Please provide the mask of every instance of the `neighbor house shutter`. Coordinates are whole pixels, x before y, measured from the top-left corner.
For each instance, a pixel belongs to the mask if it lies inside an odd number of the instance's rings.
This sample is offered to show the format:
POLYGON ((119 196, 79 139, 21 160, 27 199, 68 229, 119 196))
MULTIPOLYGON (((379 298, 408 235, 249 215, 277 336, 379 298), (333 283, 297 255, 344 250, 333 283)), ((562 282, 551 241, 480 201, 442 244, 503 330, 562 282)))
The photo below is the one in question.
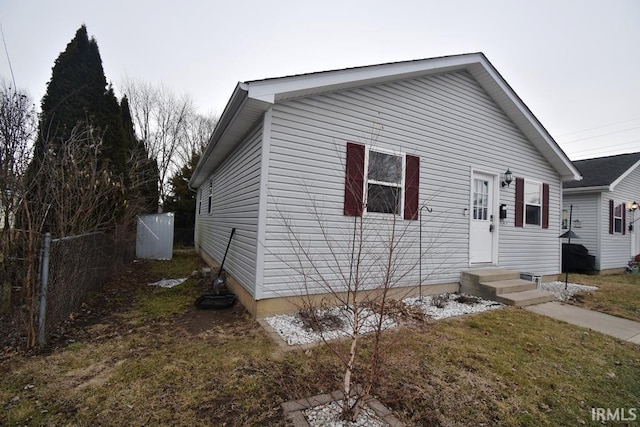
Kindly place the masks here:
POLYGON ((516 178, 515 201, 515 227, 523 227, 524 219, 524 178, 516 178))
POLYGON ((364 145, 352 143, 347 143, 346 162, 345 192, 344 201, 344 215, 351 216, 361 216, 363 212, 363 197, 364 175, 365 149, 364 145))
POLYGON ((549 229, 549 184, 543 184, 542 189, 542 229, 549 229))
POLYGON ((614 234, 614 201, 610 199, 609 202, 609 234, 614 234))
POLYGON ((404 219, 413 220, 418 220, 419 191, 420 171, 420 158, 415 156, 408 155, 406 156, 405 179, 404 210, 404 219))
POLYGON ((622 216, 622 234, 625 235, 626 233, 626 210, 624 204, 625 203, 621 204, 622 216))

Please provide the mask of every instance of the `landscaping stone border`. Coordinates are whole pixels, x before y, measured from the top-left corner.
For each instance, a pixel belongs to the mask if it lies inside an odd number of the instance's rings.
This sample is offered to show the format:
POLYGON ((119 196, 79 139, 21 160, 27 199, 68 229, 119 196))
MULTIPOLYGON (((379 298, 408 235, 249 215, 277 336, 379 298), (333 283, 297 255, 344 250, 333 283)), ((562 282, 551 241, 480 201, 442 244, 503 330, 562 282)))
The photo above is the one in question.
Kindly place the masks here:
MULTIPOLYGON (((335 401, 341 401, 344 397, 343 391, 335 391, 330 394, 322 394, 307 398, 283 403, 282 406, 287 424, 296 427, 311 427, 304 415, 303 411, 316 406, 325 405, 335 401)), ((375 412, 375 414, 379 417, 391 427, 404 427, 404 424, 397 418, 396 418, 388 408, 378 400, 370 396, 365 402, 365 406, 367 406, 375 412)))

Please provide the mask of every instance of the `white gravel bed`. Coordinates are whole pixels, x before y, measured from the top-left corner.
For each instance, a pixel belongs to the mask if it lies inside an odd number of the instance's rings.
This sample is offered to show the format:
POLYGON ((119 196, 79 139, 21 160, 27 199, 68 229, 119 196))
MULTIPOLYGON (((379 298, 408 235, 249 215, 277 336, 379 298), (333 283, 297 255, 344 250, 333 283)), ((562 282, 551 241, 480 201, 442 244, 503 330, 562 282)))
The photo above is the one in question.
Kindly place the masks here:
MULTIPOLYGON (((332 315, 338 317, 342 320, 344 327, 340 329, 325 330, 322 334, 307 327, 301 318, 296 314, 279 315, 268 317, 264 319, 269 325, 275 329, 282 338, 286 341, 288 345, 295 345, 313 343, 324 339, 329 340, 348 336, 352 333, 353 317, 353 313, 344 307, 336 307, 323 310, 321 315, 332 315)), ((359 317, 361 324, 359 328, 361 334, 365 334, 376 330, 378 317, 374 312, 368 309, 362 309, 359 317)), ((391 317, 383 318, 382 329, 388 329, 396 326, 396 322, 391 317)))
POLYGON ((590 286, 577 284, 573 283, 567 283, 567 289, 565 289, 565 282, 559 281, 555 281, 553 282, 547 282, 541 283, 540 288, 542 290, 548 291, 554 294, 556 300, 561 301, 566 301, 570 299, 574 295, 579 292, 583 292, 596 291, 598 288, 594 286, 590 286))
MULTIPOLYGON (((344 327, 340 329, 325 330, 322 334, 307 327, 298 314, 292 314, 272 316, 264 319, 282 338, 289 345, 296 345, 314 343, 322 340, 324 334, 324 339, 329 340, 349 336, 352 332, 353 316, 351 312, 343 307, 324 309, 323 314, 334 315, 342 319, 344 327)), ((478 298, 478 302, 474 304, 466 304, 457 302, 453 299, 463 294, 444 294, 448 299, 444 308, 439 308, 432 305, 432 300, 438 296, 427 296, 420 300, 416 298, 408 298, 403 300, 407 305, 419 307, 430 317, 436 320, 468 314, 477 313, 497 308, 503 307, 503 304, 478 298)), ((364 308, 360 318, 364 320, 360 328, 360 333, 365 334, 375 330, 378 317, 373 311, 364 308)), ((383 322, 383 329, 388 329, 397 326, 397 322, 390 317, 386 317, 383 322)))
POLYGON ((305 416, 310 425, 315 426, 340 427, 388 427, 388 424, 378 417, 373 410, 365 406, 355 422, 348 422, 340 420, 341 411, 341 407, 339 402, 334 401, 327 404, 310 408, 304 411, 305 416))
POLYGON ((422 297, 422 301, 418 298, 408 298, 403 300, 406 304, 420 307, 426 315, 436 320, 463 315, 483 312, 489 310, 504 307, 504 305, 498 302, 485 300, 477 298, 478 302, 474 304, 466 304, 455 301, 455 297, 463 296, 475 298, 465 294, 443 294, 448 296, 449 300, 444 308, 440 308, 433 305, 433 299, 441 297, 440 295, 422 297))

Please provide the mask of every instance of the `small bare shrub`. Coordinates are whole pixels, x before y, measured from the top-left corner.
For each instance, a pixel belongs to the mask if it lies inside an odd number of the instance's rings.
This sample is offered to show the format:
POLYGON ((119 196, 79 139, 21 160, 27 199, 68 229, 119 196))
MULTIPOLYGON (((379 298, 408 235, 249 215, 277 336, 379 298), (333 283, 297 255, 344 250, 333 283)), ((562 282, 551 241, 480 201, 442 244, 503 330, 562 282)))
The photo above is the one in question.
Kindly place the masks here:
POLYGON ((318 332, 324 332, 341 329, 344 327, 344 322, 342 318, 334 313, 333 313, 327 309, 322 308, 320 309, 305 309, 300 311, 298 315, 306 328, 318 332))
POLYGON ((450 299, 450 295, 449 293, 445 293, 445 294, 434 295, 431 299, 431 305, 438 308, 445 308, 450 299))

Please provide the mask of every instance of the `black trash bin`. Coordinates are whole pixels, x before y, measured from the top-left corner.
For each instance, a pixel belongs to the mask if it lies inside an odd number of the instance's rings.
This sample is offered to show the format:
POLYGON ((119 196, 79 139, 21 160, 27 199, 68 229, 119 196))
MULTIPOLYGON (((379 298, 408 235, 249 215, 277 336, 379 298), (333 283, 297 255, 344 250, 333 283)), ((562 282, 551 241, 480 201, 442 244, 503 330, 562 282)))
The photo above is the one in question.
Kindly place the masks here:
POLYGON ((562 248, 562 272, 585 273, 592 272, 595 268, 595 256, 589 254, 587 248, 579 244, 571 244, 563 243, 562 248))

